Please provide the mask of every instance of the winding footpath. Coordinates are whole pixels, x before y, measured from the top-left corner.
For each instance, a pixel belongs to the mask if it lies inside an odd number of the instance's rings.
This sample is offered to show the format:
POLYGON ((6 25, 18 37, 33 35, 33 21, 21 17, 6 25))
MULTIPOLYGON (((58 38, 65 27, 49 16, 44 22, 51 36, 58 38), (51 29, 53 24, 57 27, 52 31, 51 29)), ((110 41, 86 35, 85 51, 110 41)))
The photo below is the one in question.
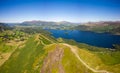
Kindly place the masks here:
MULTIPOLYGON (((84 62, 79 56, 77 52, 77 49, 76 49, 72 46, 68 44, 64 43, 63 44, 63 45, 68 46, 78 59, 82 64, 90 70, 96 73, 112 73, 105 70, 97 70, 91 67, 84 62)), ((49 39, 42 35, 40 36, 44 37, 47 41, 48 40, 52 43, 54 42, 50 40, 49 39)), ((45 45, 42 41, 40 42, 45 45)))
POLYGON ((70 47, 71 50, 75 55, 82 64, 92 71, 96 73, 111 73, 105 70, 96 70, 87 65, 79 56, 76 49, 74 48, 72 48, 74 47, 68 44, 66 44, 64 43, 63 45, 70 47))

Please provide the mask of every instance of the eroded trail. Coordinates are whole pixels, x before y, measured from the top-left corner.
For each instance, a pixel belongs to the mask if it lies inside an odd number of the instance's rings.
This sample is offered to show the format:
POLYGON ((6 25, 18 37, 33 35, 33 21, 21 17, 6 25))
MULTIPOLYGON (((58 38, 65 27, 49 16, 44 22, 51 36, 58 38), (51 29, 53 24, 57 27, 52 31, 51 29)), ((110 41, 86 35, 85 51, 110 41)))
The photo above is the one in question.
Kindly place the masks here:
POLYGON ((92 71, 96 73, 111 73, 105 70, 96 70, 87 65, 79 56, 77 52, 77 49, 76 49, 72 46, 68 44, 66 44, 64 43, 63 45, 70 47, 71 50, 79 60, 83 65, 84 63, 84 67, 85 66, 92 71))
POLYGON ((64 50, 58 46, 56 46, 55 50, 51 52, 49 52, 47 57, 45 59, 43 63, 42 69, 41 69, 40 73, 54 73, 54 71, 57 71, 57 73, 65 73, 63 67, 61 63, 61 60, 63 56, 64 52, 64 50))

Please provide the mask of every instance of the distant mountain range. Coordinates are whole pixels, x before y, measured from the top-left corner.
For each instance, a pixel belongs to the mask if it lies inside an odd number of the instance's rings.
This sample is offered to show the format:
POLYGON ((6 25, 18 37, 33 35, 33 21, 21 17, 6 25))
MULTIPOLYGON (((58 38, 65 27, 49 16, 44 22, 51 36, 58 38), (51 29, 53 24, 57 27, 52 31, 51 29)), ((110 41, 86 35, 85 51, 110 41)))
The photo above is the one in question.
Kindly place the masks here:
POLYGON ((102 21, 100 22, 91 22, 85 23, 85 25, 92 26, 100 26, 113 25, 120 25, 120 21, 102 21))
POLYGON ((8 25, 9 24, 2 23, 0 23, 0 32, 4 31, 5 30, 11 29, 13 28, 8 25))
POLYGON ((36 26, 45 25, 67 25, 65 26, 69 25, 73 25, 78 23, 73 23, 65 21, 58 22, 46 21, 25 21, 20 24, 20 25, 29 26, 31 25, 34 26, 38 25, 36 26))
MULTIPOLYGON (((67 29, 78 30, 87 31, 100 32, 101 33, 106 32, 116 34, 120 34, 120 21, 108 21, 94 22, 80 23, 73 23, 65 21, 58 22, 46 21, 39 21, 33 20, 35 21, 25 21, 21 23, 6 23, 5 22, 3 26, 6 24, 8 26, 13 26, 22 27, 20 26, 25 27, 29 27, 27 26, 32 27, 39 27, 43 29, 67 29)), ((0 23, 0 28, 4 28, 2 26, 3 22, 1 25, 0 23)), ((2 30, 4 29, 0 29, 2 30)))
POLYGON ((28 26, 37 27, 35 26, 39 27, 38 26, 44 29, 69 29, 74 27, 75 26, 80 25, 77 23, 73 23, 65 21, 58 22, 46 21, 26 21, 24 22, 23 22, 17 25, 18 26, 28 26))
POLYGON ((120 34, 120 21, 113 21, 115 22, 111 21, 103 21, 99 22, 91 22, 85 23, 81 25, 79 25, 73 28, 74 29, 86 31, 101 32, 100 33, 106 32, 116 34, 120 34))

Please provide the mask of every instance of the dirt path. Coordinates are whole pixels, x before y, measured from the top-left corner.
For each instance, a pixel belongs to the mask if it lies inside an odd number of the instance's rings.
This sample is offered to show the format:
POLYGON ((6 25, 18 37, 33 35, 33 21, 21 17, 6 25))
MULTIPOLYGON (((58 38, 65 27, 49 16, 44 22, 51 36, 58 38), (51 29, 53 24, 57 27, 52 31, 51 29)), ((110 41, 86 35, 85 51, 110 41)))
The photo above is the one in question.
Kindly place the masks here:
POLYGON ((43 37, 44 37, 44 38, 52 43, 55 43, 41 34, 39 35, 43 37))
POLYGON ((44 41, 40 40, 41 44, 45 46, 46 44, 42 42, 44 41))
POLYGON ((61 63, 61 60, 63 56, 64 50, 57 45, 54 51, 48 53, 48 55, 45 59, 43 63, 42 69, 41 69, 40 73, 53 73, 54 68, 57 72, 58 73, 65 73, 64 70, 64 69, 61 63))
POLYGON ((76 49, 72 46, 64 43, 63 45, 70 47, 71 50, 79 60, 79 62, 80 60, 82 64, 83 64, 89 69, 94 72, 99 73, 111 73, 105 70, 96 70, 87 65, 79 56, 77 52, 77 49, 76 49))

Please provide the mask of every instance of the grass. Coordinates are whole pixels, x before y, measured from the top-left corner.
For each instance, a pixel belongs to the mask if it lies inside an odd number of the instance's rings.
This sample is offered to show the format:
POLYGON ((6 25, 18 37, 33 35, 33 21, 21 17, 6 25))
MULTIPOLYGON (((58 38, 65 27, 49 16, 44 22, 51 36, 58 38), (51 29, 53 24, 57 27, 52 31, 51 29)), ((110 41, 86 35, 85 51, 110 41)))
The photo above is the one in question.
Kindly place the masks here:
POLYGON ((96 66, 100 66, 104 64, 102 63, 100 58, 94 54, 92 53, 88 50, 83 49, 79 49, 78 52, 81 59, 91 67, 95 69, 98 67, 96 66))
POLYGON ((116 52, 108 51, 107 52, 103 53, 105 52, 101 53, 97 53, 97 54, 101 59, 104 63, 104 64, 109 65, 113 65, 120 64, 120 51, 114 51, 116 52))
MULTIPOLYGON (((38 41, 35 41, 35 39, 36 35, 34 35, 30 37, 29 38, 26 43, 25 41, 24 47, 19 47, 13 52, 11 56, 0 68, 0 73, 34 73, 40 73, 40 70, 42 66, 44 59, 47 55, 50 52, 54 50, 55 50, 56 46, 58 43, 54 44, 56 43, 52 44, 52 43, 53 42, 49 41, 53 39, 48 40, 51 37, 44 36, 46 37, 40 36, 38 37, 41 37, 36 40, 38 41), (45 45, 39 42, 42 41, 45 45), (46 39, 47 37, 48 39, 46 39), (52 45, 49 45, 50 44, 52 45)), ((76 44, 76 42, 72 41, 73 42, 68 41, 65 43, 68 43, 72 45, 78 46, 79 47, 78 52, 81 59, 91 67, 95 69, 102 70, 106 70, 115 73, 119 73, 120 71, 120 51, 115 51, 113 52, 109 50, 101 48, 91 46, 83 44, 76 44)), ((93 73, 93 72, 86 68, 76 57, 71 51, 69 47, 62 45, 59 46, 64 49, 64 54, 62 59, 61 62, 63 66, 65 73, 93 73)), ((5 43, 1 42, 0 45, 0 52, 8 52, 12 50, 10 45, 6 45, 5 43)), ((52 73, 56 73, 58 72, 58 68, 54 68, 53 66, 52 71, 52 73)))
POLYGON ((86 68, 77 58, 74 54, 75 53, 72 53, 69 47, 64 47, 64 56, 62 60, 62 64, 64 68, 65 72, 66 73, 93 73, 93 72, 86 68))
POLYGON ((40 41, 41 39, 43 43, 46 44, 51 44, 51 41, 47 40, 47 39, 40 35, 40 41))
POLYGON ((120 71, 119 67, 120 69, 120 63, 119 65, 120 61, 120 57, 119 59, 120 55, 120 52, 113 52, 111 53, 110 51, 108 52, 109 51, 105 52, 92 52, 88 50, 84 49, 79 49, 79 55, 83 61, 84 61, 91 67, 95 69, 102 70, 106 70, 110 72, 117 73, 119 73, 120 71))
POLYGON ((7 46, 5 42, 1 42, 3 43, 0 43, 0 52, 4 53, 9 52, 13 50, 13 46, 8 45, 7 46))
POLYGON ((112 51, 108 49, 104 48, 97 47, 88 45, 87 44, 79 43, 76 42, 72 40, 65 40, 64 38, 64 42, 69 44, 72 45, 76 46, 85 50, 90 51, 88 52, 93 53, 102 60, 103 63, 107 65, 113 65, 120 64, 120 51, 112 51))
MULTIPOLYGON (((59 47, 64 49, 64 54, 62 60, 59 62, 61 62, 64 69, 65 73, 85 73, 86 72, 93 73, 93 72, 86 68, 77 58, 74 54, 74 53, 71 52, 70 48, 65 46, 61 44, 59 44, 59 47)), ((54 51, 56 49, 56 45, 58 44, 53 43, 55 44, 48 45, 45 47, 43 48, 45 49, 47 53, 54 51)), ((54 66, 50 67, 52 68, 52 73, 58 73, 58 68, 55 68, 54 66)))
MULTIPOLYGON (((45 47, 41 44, 37 45, 37 43, 40 41, 33 41, 35 40, 35 36, 31 37, 30 37, 25 44, 26 45, 22 48, 20 48, 18 47, 14 53, 13 53, 9 59, 9 60, 6 61, 2 67, 0 67, 0 73, 17 73, 15 72, 20 73, 25 73, 23 72, 28 73, 39 73, 40 71, 41 65, 42 67, 43 60, 46 54, 45 55, 45 50, 42 48, 45 47)), ((42 41, 46 41, 48 40, 43 40, 42 38, 42 41)))
POLYGON ((83 61, 84 61, 91 67, 95 69, 102 70, 107 70, 114 73, 119 73, 120 72, 120 68, 119 70, 120 66, 120 51, 115 50, 117 51, 112 51, 108 49, 104 48, 97 47, 88 45, 83 43, 78 43, 73 40, 69 40, 63 39, 65 43, 67 43, 71 45, 73 45, 79 47, 79 54, 83 61))

